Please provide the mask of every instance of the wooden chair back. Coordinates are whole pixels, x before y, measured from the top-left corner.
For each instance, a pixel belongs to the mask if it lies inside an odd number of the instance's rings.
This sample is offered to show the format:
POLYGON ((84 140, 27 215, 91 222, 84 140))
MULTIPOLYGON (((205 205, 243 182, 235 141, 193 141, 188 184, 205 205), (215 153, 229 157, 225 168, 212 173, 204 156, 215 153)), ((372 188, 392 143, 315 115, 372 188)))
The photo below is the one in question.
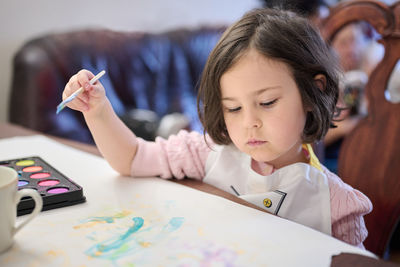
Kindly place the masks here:
POLYGON ((344 140, 340 150, 338 166, 338 174, 345 182, 358 189, 370 198, 374 206, 372 212, 364 217, 369 234, 364 244, 367 249, 383 257, 399 219, 400 213, 400 103, 394 104, 386 100, 384 94, 392 71, 400 57, 400 1, 389 6, 379 1, 369 0, 356 0, 342 2, 332 8, 329 17, 323 22, 322 33, 326 41, 332 41, 336 33, 345 26, 350 23, 358 21, 367 21, 381 36, 379 42, 383 45, 385 50, 383 58, 370 75, 365 91, 368 103, 368 114, 344 140))

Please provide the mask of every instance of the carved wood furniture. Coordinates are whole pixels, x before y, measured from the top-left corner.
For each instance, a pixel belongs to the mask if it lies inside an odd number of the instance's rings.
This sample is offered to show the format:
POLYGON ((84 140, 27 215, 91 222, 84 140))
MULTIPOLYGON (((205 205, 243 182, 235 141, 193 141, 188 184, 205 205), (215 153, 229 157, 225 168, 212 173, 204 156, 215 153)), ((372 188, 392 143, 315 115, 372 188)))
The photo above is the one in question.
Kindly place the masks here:
POLYGON ((385 99, 384 92, 393 69, 400 57, 400 1, 389 6, 379 1, 367 0, 356 0, 343 2, 332 8, 329 17, 324 21, 322 33, 327 41, 332 41, 338 31, 350 23, 358 21, 367 21, 381 36, 379 42, 383 44, 385 50, 384 57, 372 72, 365 90, 368 103, 368 114, 345 139, 340 149, 338 168, 339 176, 347 183, 360 190, 370 198, 374 207, 372 213, 364 217, 369 234, 364 244, 367 249, 383 257, 390 241, 393 232, 397 225, 400 213, 400 104, 392 104, 385 99))

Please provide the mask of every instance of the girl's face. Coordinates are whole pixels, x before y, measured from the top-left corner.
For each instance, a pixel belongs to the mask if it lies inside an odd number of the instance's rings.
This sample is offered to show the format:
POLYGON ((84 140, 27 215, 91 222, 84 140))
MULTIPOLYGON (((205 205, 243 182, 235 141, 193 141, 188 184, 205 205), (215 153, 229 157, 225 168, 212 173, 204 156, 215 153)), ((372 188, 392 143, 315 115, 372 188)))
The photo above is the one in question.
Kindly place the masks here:
POLYGON ((239 150, 249 155, 255 160, 269 163, 278 168, 300 161, 305 161, 301 146, 302 142, 301 136, 305 125, 306 115, 299 90, 287 65, 283 63, 266 57, 251 49, 231 68, 223 74, 220 81, 221 85, 222 105, 225 123, 231 140, 239 150))

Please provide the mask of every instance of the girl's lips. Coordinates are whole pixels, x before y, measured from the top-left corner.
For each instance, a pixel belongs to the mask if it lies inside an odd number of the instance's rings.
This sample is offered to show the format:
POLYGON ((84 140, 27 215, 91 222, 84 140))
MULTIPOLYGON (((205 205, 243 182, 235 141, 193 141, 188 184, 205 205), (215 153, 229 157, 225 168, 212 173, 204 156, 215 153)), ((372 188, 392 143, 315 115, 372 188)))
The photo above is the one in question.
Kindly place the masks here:
POLYGON ((256 140, 250 140, 246 143, 251 146, 258 146, 266 143, 266 141, 256 140))

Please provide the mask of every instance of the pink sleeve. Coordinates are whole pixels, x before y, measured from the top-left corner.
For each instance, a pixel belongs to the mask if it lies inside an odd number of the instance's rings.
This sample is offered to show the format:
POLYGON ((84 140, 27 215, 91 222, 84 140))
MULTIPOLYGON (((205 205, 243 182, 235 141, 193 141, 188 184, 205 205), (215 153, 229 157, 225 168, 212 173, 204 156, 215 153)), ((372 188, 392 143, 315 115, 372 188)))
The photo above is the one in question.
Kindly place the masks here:
POLYGON ((131 166, 131 176, 138 177, 159 176, 163 178, 174 178, 182 179, 186 176, 192 178, 202 180, 205 174, 205 163, 210 150, 202 134, 195 132, 180 131, 177 135, 172 135, 166 140, 160 137, 156 138, 155 142, 149 142, 139 138, 138 141, 138 150, 131 166))
POLYGON ((365 225, 363 216, 371 212, 372 210, 372 204, 368 197, 359 191, 353 188, 349 185, 345 183, 338 177, 334 174, 327 171, 330 173, 325 172, 328 176, 330 189, 331 203, 332 236, 352 245, 362 248, 364 248, 363 243, 367 236, 368 232, 365 225))

